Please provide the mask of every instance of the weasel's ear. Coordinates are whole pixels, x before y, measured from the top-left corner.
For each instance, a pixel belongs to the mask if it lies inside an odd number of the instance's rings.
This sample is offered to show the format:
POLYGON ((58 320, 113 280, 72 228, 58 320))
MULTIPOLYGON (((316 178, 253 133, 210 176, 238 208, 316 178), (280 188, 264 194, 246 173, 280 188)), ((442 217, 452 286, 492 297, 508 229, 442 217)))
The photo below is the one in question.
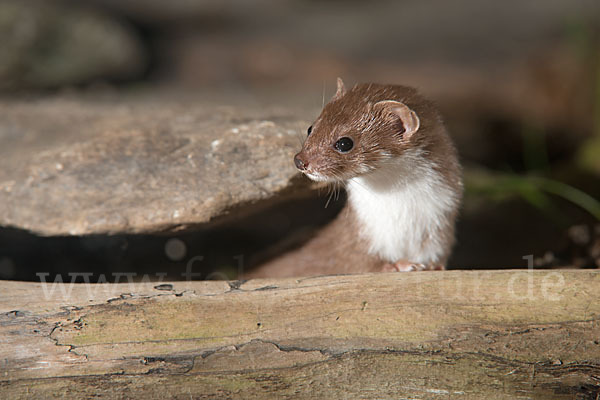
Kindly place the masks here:
POLYGON ((392 100, 384 100, 376 103, 372 108, 375 109, 382 108, 384 116, 399 119, 402 125, 403 131, 401 132, 405 138, 408 138, 418 130, 420 126, 420 121, 416 113, 403 103, 392 100))
POLYGON ((346 89, 344 84, 341 78, 339 76, 337 79, 337 90, 332 100, 336 100, 340 98, 346 94, 346 89))

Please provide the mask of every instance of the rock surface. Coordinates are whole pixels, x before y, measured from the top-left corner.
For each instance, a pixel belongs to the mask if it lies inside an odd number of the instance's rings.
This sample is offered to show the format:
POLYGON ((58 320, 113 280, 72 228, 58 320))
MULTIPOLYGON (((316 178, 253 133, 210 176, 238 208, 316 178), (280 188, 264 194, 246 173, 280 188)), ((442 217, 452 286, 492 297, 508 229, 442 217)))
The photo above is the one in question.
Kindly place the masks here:
POLYGON ((207 221, 241 205, 268 198, 292 186, 298 176, 293 166, 292 157, 300 145, 299 134, 308 124, 295 118, 292 112, 274 108, 219 106, 205 102, 188 102, 173 100, 139 100, 121 96, 116 101, 110 97, 102 100, 66 97, 33 101, 0 101, 0 225, 16 227, 44 235, 73 235, 115 233, 143 233, 180 229, 207 221))
POLYGON ((146 58, 144 46, 134 29, 126 23, 103 12, 76 4, 67 5, 59 2, 41 1, 3 0, 0 5, 0 90, 39 89, 52 88, 64 85, 74 85, 91 82, 95 80, 119 80, 139 77, 146 68, 146 58))

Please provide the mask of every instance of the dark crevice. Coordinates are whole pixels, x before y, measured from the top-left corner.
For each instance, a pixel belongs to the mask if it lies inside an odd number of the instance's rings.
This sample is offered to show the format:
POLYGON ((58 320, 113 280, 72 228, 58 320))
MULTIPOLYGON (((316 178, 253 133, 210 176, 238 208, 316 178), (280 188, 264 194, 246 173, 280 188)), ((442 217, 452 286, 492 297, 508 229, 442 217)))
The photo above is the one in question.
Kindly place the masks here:
POLYGON ((248 213, 242 212, 185 232, 169 232, 153 234, 103 235, 44 237, 14 228, 0 228, 0 279, 45 282, 105 283, 150 281, 154 282, 217 279, 234 279, 245 270, 301 242, 312 232, 335 216, 342 205, 341 201, 324 209, 326 197, 315 195, 311 197, 275 202, 269 207, 247 205, 248 213))

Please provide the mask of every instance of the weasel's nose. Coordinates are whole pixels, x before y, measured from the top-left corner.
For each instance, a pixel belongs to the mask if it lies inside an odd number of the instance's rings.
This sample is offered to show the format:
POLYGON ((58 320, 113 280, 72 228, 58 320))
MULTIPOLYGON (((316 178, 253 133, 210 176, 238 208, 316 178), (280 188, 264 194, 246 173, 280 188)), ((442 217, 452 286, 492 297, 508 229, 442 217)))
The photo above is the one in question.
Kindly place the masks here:
POLYGON ((299 154, 296 154, 294 157, 294 161, 295 165, 299 170, 304 171, 308 166, 308 162, 304 162, 299 156, 299 154))

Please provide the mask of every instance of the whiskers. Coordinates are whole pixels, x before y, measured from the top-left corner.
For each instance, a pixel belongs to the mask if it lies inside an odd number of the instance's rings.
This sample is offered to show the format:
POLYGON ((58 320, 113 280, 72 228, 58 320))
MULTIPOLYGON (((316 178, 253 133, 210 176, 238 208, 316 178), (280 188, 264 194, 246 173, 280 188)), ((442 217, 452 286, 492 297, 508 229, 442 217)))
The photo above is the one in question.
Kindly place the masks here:
POLYGON ((304 143, 305 137, 305 136, 301 130, 296 130, 296 136, 298 140, 300 147, 301 149, 304 143))
POLYGON ((336 201, 339 200, 339 197, 342 189, 342 185, 341 181, 333 181, 335 182, 330 182, 328 185, 328 198, 325 206, 326 209, 330 203, 332 199, 336 201))
POLYGON ((314 181, 326 182, 325 188, 321 187, 318 190, 320 197, 322 189, 327 189, 327 200, 325 204, 326 209, 332 201, 337 201, 348 183, 354 186, 360 187, 363 192, 374 193, 373 188, 363 182, 360 176, 352 178, 348 178, 348 176, 344 176, 343 171, 333 170, 328 170, 326 175, 319 173, 311 172, 313 173, 306 173, 307 176, 314 181))
POLYGON ((327 180, 328 186, 327 184, 328 192, 328 198, 324 207, 327 208, 333 199, 335 201, 339 200, 342 190, 344 189, 347 178, 342 175, 341 171, 333 170, 327 172, 328 179, 327 180))

